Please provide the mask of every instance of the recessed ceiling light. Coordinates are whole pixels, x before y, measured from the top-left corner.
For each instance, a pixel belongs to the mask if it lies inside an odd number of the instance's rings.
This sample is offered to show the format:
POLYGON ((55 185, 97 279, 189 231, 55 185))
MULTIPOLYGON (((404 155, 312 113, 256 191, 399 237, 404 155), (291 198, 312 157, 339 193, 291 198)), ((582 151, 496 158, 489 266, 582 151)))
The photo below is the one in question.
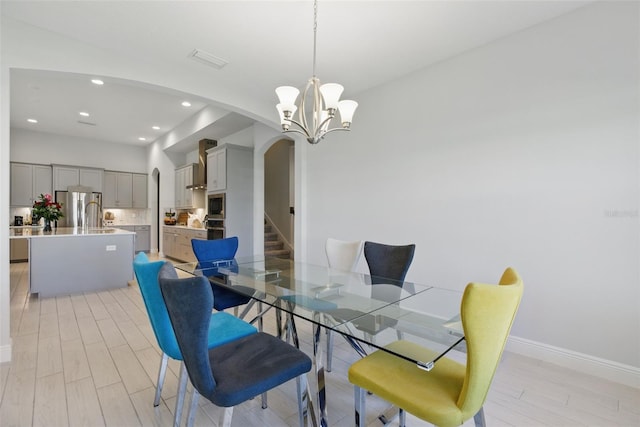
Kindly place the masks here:
POLYGON ((30 123, 38 123, 38 120, 30 118, 26 120, 30 123))
POLYGON ((103 85, 104 83, 105 82, 99 79, 92 79, 91 82, 96 85, 103 85))
POLYGON ((90 114, 86 112, 82 112, 84 111, 80 112, 79 111, 79 115, 83 116, 84 117, 88 117, 90 114))
POLYGON ((185 107, 190 107, 191 105, 192 104, 187 101, 183 101, 181 105, 185 107))
POLYGON ((142 141, 146 141, 146 138, 144 137, 139 137, 138 140, 142 141))
POLYGON ((156 130, 160 130, 160 127, 158 126, 152 126, 152 129, 156 130))

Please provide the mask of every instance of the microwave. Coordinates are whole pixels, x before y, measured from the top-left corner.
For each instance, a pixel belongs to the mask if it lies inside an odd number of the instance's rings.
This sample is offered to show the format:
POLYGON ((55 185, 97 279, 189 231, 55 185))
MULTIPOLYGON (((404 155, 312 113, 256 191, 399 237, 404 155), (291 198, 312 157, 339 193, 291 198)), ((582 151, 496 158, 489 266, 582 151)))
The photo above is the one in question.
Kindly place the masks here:
POLYGON ((208 194, 207 212, 208 218, 214 218, 223 219, 225 216, 225 193, 220 193, 216 194, 208 194))

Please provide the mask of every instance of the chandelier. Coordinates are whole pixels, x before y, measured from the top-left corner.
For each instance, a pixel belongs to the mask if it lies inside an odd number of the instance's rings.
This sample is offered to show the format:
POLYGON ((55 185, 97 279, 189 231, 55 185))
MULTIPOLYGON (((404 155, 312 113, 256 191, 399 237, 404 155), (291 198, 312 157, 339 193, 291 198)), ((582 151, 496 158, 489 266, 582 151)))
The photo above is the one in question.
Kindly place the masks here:
POLYGON ((353 115, 359 103, 352 100, 339 100, 344 88, 340 84, 330 83, 320 85, 320 81, 316 76, 316 45, 317 23, 317 0, 314 1, 313 52, 313 73, 306 86, 298 107, 295 103, 300 92, 296 87, 288 86, 280 86, 275 90, 280 102, 276 106, 278 111, 283 132, 295 132, 304 135, 310 144, 317 144, 327 133, 339 130, 350 130, 353 115), (337 110, 340 114, 341 127, 330 128, 331 122, 335 116, 337 110), (298 120, 293 118, 297 110, 298 120), (310 110, 307 98, 312 104, 310 110))

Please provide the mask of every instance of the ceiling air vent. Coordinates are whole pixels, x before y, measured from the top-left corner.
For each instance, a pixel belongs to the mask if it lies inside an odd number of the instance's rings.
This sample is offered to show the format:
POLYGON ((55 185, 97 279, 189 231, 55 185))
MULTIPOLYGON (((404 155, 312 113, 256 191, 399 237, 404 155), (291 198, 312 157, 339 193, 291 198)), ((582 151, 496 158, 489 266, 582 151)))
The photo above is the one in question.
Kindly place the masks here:
POLYGON ((96 126, 96 123, 94 123, 83 121, 77 121, 77 123, 90 126, 96 126))
POLYGON ((221 58, 215 56, 205 51, 199 49, 195 49, 187 56, 194 60, 217 69, 221 69, 228 64, 228 61, 221 58))

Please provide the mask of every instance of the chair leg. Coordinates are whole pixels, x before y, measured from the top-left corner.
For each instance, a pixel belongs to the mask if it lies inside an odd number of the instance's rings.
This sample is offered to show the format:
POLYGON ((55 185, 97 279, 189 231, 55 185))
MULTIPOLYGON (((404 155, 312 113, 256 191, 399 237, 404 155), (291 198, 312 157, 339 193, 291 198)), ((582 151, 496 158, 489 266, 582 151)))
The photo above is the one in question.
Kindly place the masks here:
POLYGON ((365 409, 365 404, 366 392, 361 388, 357 386, 354 386, 355 413, 355 427, 365 427, 366 421, 365 409))
MULTIPOLYGON (((263 332, 263 316, 261 316, 258 320, 258 330, 261 332, 263 332)), ((262 312, 263 309, 262 302, 258 302, 258 312, 262 312)))
POLYGON ((157 384, 155 396, 153 404, 154 408, 158 406, 160 402, 161 394, 166 374, 166 371, 168 363, 168 358, 169 356, 165 353, 163 353, 162 356, 158 374, 157 384))
POLYGON ((406 413, 403 409, 399 408, 398 412, 399 418, 399 427, 406 427, 406 413))
POLYGON ((327 347, 326 352, 327 350, 326 365, 326 370, 327 372, 331 372, 332 368, 332 361, 333 339, 334 337, 332 332, 328 327, 326 330, 327 347))
POLYGON ((299 425, 303 427, 308 425, 309 410, 309 406, 310 398, 306 374, 302 374, 296 378, 297 397, 298 403, 299 425))
POLYGON ((223 411, 219 419, 218 426, 219 427, 231 427, 231 424, 233 412, 233 407, 227 407, 225 408, 220 408, 224 410, 223 411))
POLYGON ((268 407, 267 396, 267 392, 265 392, 261 394, 261 405, 262 409, 266 409, 268 407))
POLYGON ((198 391, 194 388, 193 387, 193 392, 192 392, 188 415, 187 418, 187 427, 192 427, 195 419, 195 417, 197 410, 197 404, 199 397, 200 396, 198 391))
POLYGON ((485 427, 486 425, 483 408, 482 406, 479 411, 474 415, 474 419, 475 425, 477 427, 485 427))
POLYGON ((179 378, 179 383, 175 409, 174 414, 174 427, 179 427, 181 422, 183 408, 187 385, 187 380, 188 376, 186 370, 185 362, 181 362, 181 366, 179 378))

